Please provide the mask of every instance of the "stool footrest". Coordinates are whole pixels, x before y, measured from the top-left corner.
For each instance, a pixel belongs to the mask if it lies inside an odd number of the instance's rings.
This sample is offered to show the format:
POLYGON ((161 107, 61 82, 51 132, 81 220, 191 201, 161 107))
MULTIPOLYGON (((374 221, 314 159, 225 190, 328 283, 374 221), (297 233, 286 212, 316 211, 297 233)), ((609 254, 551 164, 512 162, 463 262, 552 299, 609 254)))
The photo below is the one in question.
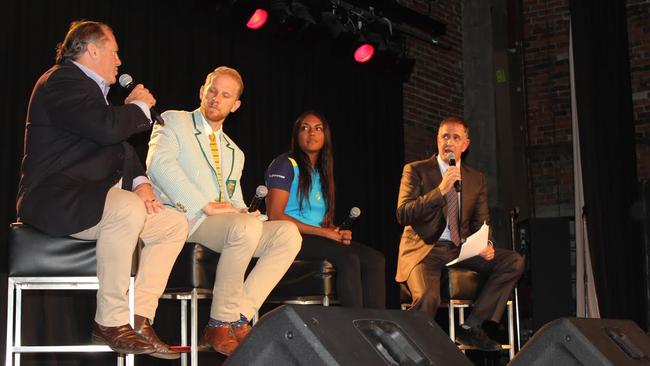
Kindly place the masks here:
POLYGON ((67 346, 24 346, 12 347, 12 351, 15 353, 75 353, 84 352, 82 353, 91 352, 114 352, 109 346, 105 345, 71 345, 67 346))

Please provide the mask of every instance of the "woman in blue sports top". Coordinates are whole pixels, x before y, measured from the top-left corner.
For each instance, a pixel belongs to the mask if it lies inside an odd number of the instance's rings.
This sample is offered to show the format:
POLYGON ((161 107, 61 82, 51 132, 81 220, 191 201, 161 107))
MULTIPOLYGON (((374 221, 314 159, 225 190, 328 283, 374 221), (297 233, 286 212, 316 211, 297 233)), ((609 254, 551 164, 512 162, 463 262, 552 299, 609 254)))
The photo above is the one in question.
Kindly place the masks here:
POLYGON ((298 117, 293 128, 291 150, 277 157, 269 166, 266 173, 266 182, 269 192, 266 198, 267 213, 270 220, 289 220, 296 224, 303 237, 302 247, 296 258, 301 259, 312 260, 326 259, 332 263, 336 270, 336 282, 338 298, 342 306, 377 308, 385 308, 385 259, 382 253, 365 245, 352 241, 352 232, 348 230, 341 230, 333 224, 335 205, 335 187, 333 173, 332 145, 329 125, 323 116, 313 111, 306 111, 298 117))

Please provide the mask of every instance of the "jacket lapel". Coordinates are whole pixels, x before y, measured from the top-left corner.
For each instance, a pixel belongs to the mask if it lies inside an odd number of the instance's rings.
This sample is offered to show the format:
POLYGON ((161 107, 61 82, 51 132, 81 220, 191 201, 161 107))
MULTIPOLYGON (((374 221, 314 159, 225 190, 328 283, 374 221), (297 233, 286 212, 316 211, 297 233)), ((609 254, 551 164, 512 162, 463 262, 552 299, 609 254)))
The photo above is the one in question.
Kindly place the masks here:
MULTIPOLYGON (((440 167, 437 160, 437 154, 430 158, 432 167, 428 171, 429 177, 432 184, 431 189, 434 189, 439 185, 442 180, 442 176, 440 172, 440 167)), ((443 214, 446 223, 447 217, 447 210, 446 205, 443 209, 443 214)), ((428 190, 422 193, 428 193, 428 190)))
POLYGON ((222 168, 222 175, 226 176, 225 180, 228 181, 230 180, 233 170, 235 159, 235 150, 232 146, 229 137, 222 131, 221 135, 222 139, 222 146, 224 147, 223 151, 222 160, 223 165, 222 168))
POLYGON ((216 168, 210 147, 209 145, 206 146, 205 138, 202 136, 204 135, 200 121, 202 117, 198 109, 192 113, 192 117, 194 129, 195 138, 198 145, 202 153, 203 157, 211 168, 214 176, 216 180, 216 168))

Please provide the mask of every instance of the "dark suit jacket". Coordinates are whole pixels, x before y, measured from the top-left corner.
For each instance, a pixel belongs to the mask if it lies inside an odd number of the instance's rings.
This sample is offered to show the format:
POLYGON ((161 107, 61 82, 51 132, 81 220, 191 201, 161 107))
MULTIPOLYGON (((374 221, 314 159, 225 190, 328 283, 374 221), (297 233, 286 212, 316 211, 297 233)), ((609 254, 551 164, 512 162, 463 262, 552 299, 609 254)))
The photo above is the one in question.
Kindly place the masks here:
POLYGON ((149 126, 148 119, 138 106, 131 104, 120 106, 108 106, 98 85, 70 61, 53 67, 42 75, 36 83, 30 100, 25 130, 25 151, 22 163, 17 205, 19 219, 51 235, 58 236, 72 234, 96 225, 101 218, 107 191, 123 177, 123 187, 130 189, 134 177, 146 174, 133 149, 125 140, 134 133, 147 130, 149 126))
MULTIPOLYGON (((442 234, 446 226, 447 207, 445 199, 437 188, 442 179, 439 166, 435 155, 429 159, 413 162, 406 165, 403 170, 397 207, 397 221, 405 227, 400 242, 396 280, 403 283, 407 279, 412 269, 426 256, 442 234)), ((484 174, 462 163, 461 168, 462 181, 460 234, 463 239, 480 229, 484 221, 489 224, 489 216, 487 190, 484 174)))

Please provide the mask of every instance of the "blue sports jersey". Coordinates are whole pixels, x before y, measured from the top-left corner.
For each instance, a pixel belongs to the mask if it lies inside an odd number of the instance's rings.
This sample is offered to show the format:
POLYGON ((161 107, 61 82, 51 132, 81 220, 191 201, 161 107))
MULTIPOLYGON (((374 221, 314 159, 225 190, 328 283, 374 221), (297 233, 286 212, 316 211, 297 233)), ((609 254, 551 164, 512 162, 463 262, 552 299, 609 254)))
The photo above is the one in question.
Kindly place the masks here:
POLYGON ((320 227, 327 209, 325 200, 322 194, 320 174, 316 170, 312 170, 312 179, 310 193, 308 199, 303 202, 302 210, 300 209, 299 202, 298 184, 299 180, 299 169, 296 161, 288 155, 290 153, 285 153, 273 160, 267 169, 266 174, 266 184, 269 189, 281 189, 289 192, 289 198, 285 209, 285 213, 295 219, 309 225, 320 227))

